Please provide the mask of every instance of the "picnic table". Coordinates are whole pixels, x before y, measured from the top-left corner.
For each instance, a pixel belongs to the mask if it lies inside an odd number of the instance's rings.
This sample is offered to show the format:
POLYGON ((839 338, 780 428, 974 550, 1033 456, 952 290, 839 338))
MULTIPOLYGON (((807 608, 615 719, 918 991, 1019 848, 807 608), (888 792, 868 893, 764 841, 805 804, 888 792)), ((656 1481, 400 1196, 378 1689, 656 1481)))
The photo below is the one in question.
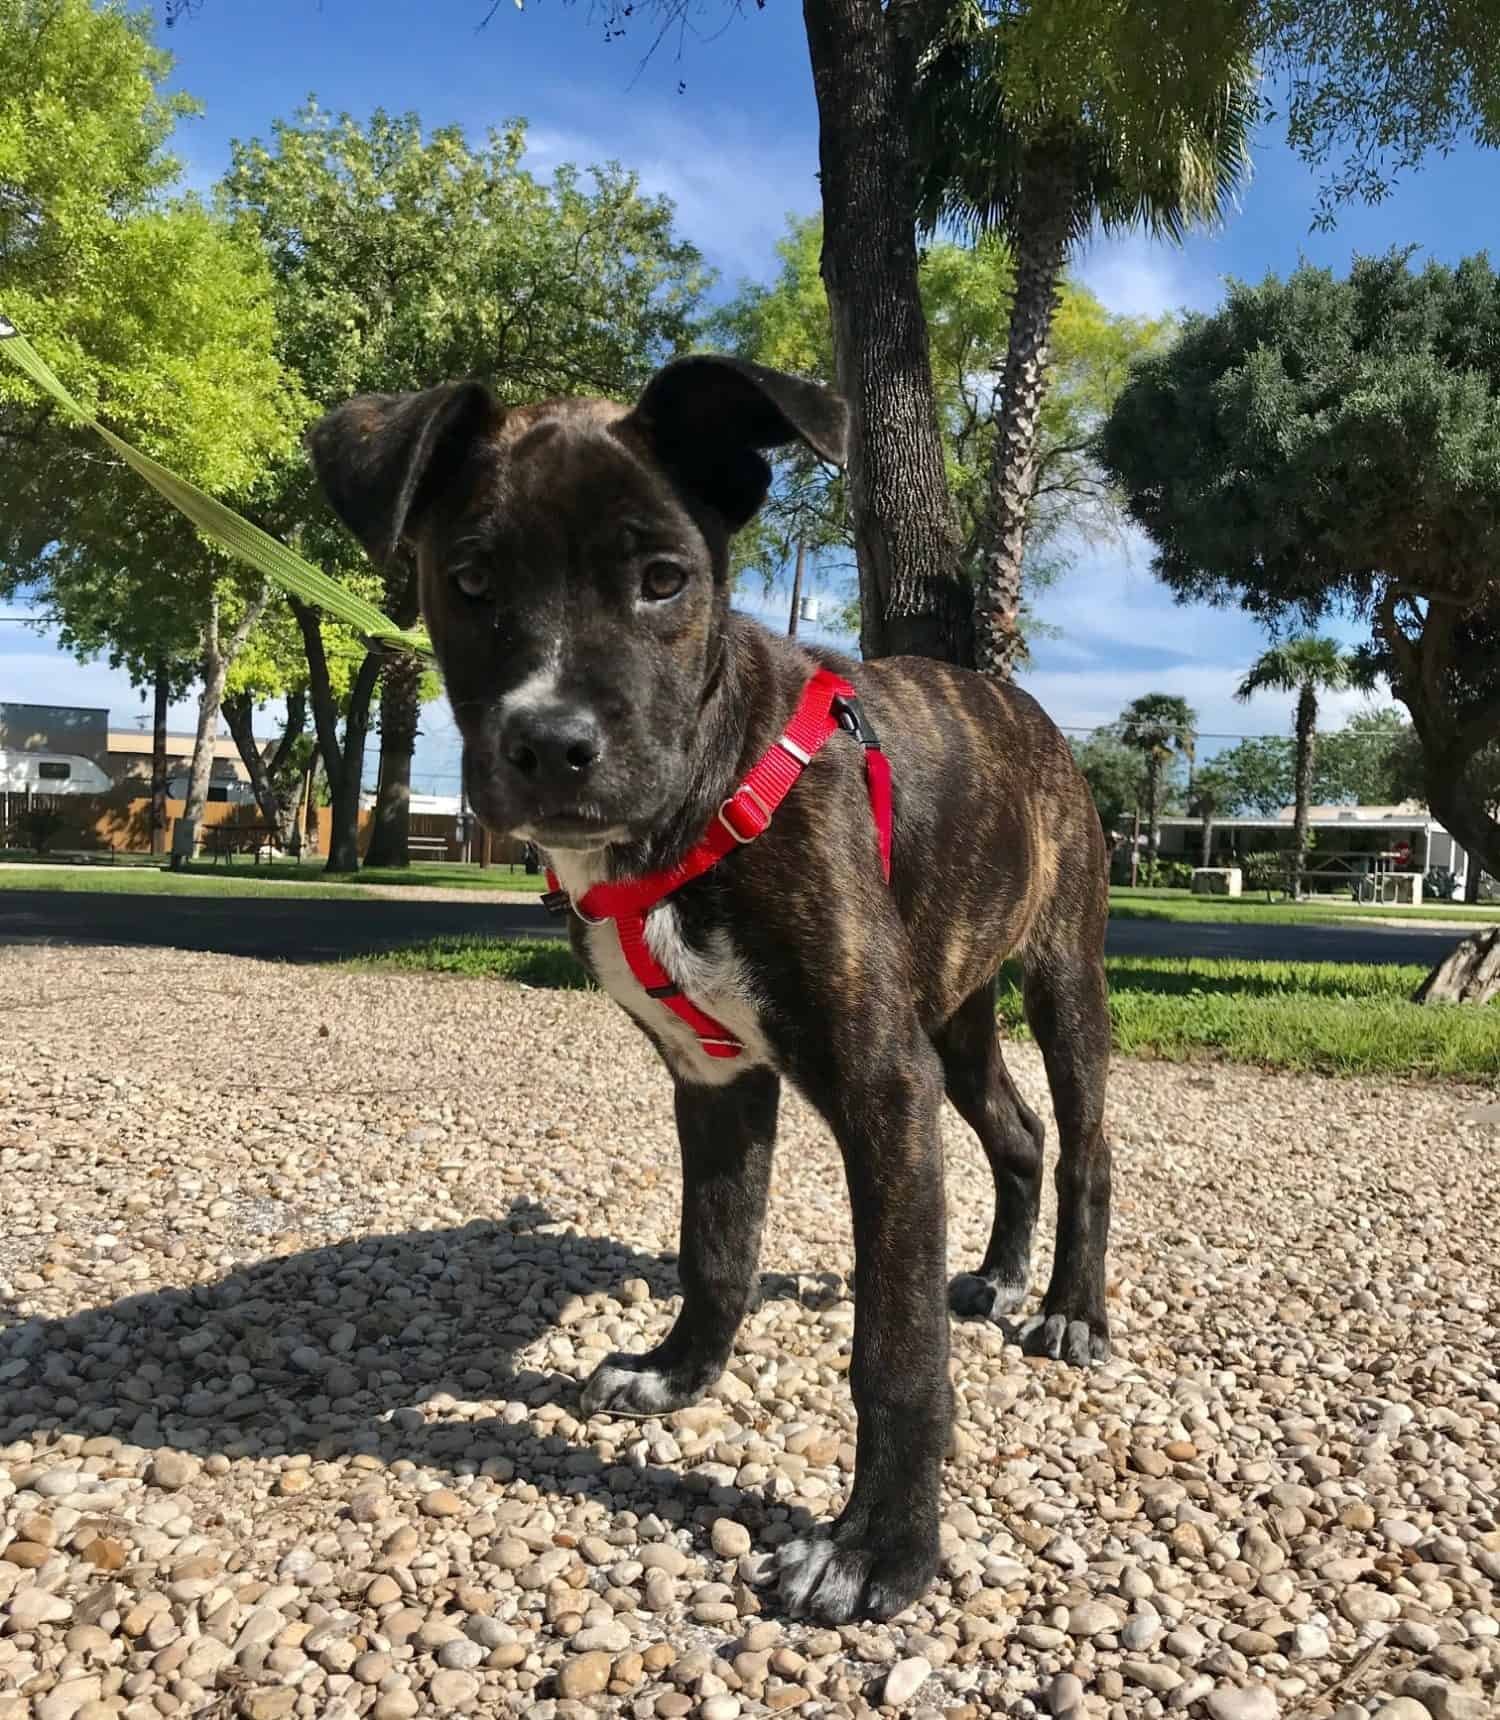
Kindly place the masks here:
POLYGON ((250 853, 255 864, 259 864, 263 854, 269 864, 278 848, 277 833, 267 824, 254 824, 226 823, 208 827, 203 834, 204 850, 216 864, 220 859, 231 860, 237 853, 250 853))

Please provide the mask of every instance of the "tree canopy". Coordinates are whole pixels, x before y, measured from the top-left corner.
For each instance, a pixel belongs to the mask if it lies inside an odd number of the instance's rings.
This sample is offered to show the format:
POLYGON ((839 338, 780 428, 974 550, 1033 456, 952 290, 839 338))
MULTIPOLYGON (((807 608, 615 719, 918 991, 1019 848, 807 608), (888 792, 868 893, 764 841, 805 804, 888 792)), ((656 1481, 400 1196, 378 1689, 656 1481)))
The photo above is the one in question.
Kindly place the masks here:
MULTIPOLYGON (((328 409, 355 393, 412 390, 449 377, 480 376, 508 403, 581 393, 629 398, 657 365, 690 342, 698 300, 710 279, 695 248, 678 238, 669 201, 642 196, 635 176, 611 163, 583 173, 568 165, 542 181, 525 168, 525 124, 517 120, 471 144, 457 126, 425 131, 415 114, 329 115, 311 103, 292 120, 274 125, 270 139, 237 143, 220 194, 225 211, 263 248, 273 274, 278 356, 317 409, 328 409)), ((404 626, 416 618, 415 581, 404 561, 376 571, 316 495, 310 471, 300 453, 272 469, 258 510, 276 535, 297 535, 315 563, 363 590, 404 626)), ((351 678, 342 739, 330 666, 330 629, 299 606, 313 708, 335 813, 330 865, 343 871, 357 864, 354 836, 369 704, 381 665, 373 656, 351 678)), ((393 664, 408 704, 418 696, 420 680, 393 664)), ((404 733, 415 735, 415 708, 398 713, 404 733)), ((396 706, 385 701, 386 723, 396 726, 396 706)))
MULTIPOLYGON (((254 247, 194 198, 169 198, 179 167, 164 147, 173 122, 194 104, 162 92, 170 61, 150 45, 148 22, 113 5, 95 9, 87 0, 0 0, 0 307, 28 334, 78 398, 135 443, 213 493, 241 498, 255 486, 267 462, 290 455, 307 409, 277 361, 270 275, 254 247)), ((168 664, 179 692, 192 677, 211 595, 222 586, 231 601, 243 583, 239 568, 207 547, 179 515, 7 366, 0 373, 0 438, 7 480, 0 488, 0 589, 26 592, 79 655, 105 654, 141 684, 168 664)))
POLYGON ((1500 873, 1500 829, 1466 785, 1470 765, 1500 731, 1500 280, 1484 257, 1413 270, 1407 252, 1357 261, 1347 280, 1310 266, 1254 287, 1234 283, 1220 312, 1190 317, 1176 346, 1140 362, 1099 438, 1102 462, 1128 494, 1130 512, 1153 542, 1155 570, 1180 597, 1239 603, 1274 627, 1313 626, 1342 614, 1368 624, 1367 667, 1381 671, 1410 712, 1423 752, 1428 802, 1447 826, 1500 873))
MULTIPOLYGON (((1119 528, 1118 498, 1093 459, 1092 437, 1125 381, 1134 358, 1163 346, 1171 336, 1172 321, 1111 314, 1084 286, 1067 282, 1055 320, 1049 363, 1052 384, 1042 410, 1039 477, 1032 503, 1028 580, 1034 589, 1062 570, 1070 541, 1103 539, 1119 528)), ((950 487, 957 507, 966 577, 973 578, 983 548, 987 478, 1000 410, 1000 383, 1015 277, 1007 245, 993 236, 974 244, 934 243, 922 255, 919 278, 928 324, 934 382, 950 487)), ((710 324, 709 338, 761 363, 834 381, 827 298, 820 275, 821 221, 794 218, 778 248, 782 268, 770 286, 747 286, 710 324)), ((736 542, 739 566, 771 581, 800 538, 835 566, 853 559, 853 532, 843 477, 797 452, 781 464, 773 493, 755 525, 736 542)))

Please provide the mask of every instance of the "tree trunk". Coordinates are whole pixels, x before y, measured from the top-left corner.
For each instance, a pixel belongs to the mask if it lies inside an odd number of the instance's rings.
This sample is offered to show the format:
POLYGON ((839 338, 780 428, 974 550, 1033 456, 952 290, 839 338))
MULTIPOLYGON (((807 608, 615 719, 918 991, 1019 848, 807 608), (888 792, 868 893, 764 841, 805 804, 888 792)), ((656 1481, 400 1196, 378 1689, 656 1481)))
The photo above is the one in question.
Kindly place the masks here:
POLYGON ((1206 869, 1211 866, 1212 836, 1214 825, 1214 820, 1212 814, 1204 814, 1202 818, 1202 854, 1201 861, 1202 867, 1206 869))
POLYGON ((227 674, 262 615, 269 600, 269 586, 263 583, 256 598, 250 602, 227 644, 221 644, 218 596, 213 596, 203 641, 203 686, 187 795, 183 818, 190 825, 201 824, 207 799, 216 748, 217 731, 227 674))
POLYGON ((386 658, 382 669, 380 720, 381 737, 380 766, 373 828, 365 859, 366 866, 405 867, 409 866, 411 769, 419 719, 423 663, 412 654, 406 653, 386 658))
POLYGON ((330 793, 330 836, 326 870, 335 874, 358 871, 358 809, 370 705, 381 663, 380 653, 367 652, 350 689, 344 733, 340 739, 338 706, 334 697, 317 612, 296 599, 288 599, 303 637, 309 672, 308 686, 320 751, 330 793))
POLYGON ((1316 745, 1317 697, 1311 686, 1303 686, 1299 693, 1296 717, 1296 745, 1294 799, 1293 853, 1291 879, 1293 899, 1301 899, 1304 894, 1304 876, 1307 860, 1311 790, 1316 745))
POLYGON ((822 272, 830 304, 836 377, 852 414, 849 489, 859 571, 862 651, 866 657, 913 653, 966 664, 972 660, 972 602, 960 571, 958 530, 948 491, 918 278, 909 112, 915 49, 900 34, 900 0, 887 11, 878 0, 804 0, 804 15, 820 123, 819 141, 824 229, 822 272))
POLYGON ((227 696, 223 703, 223 714, 249 776, 261 815, 275 835, 277 845, 285 850, 292 846, 292 835, 295 823, 295 799, 285 799, 276 791, 275 778, 284 764, 291 747, 304 730, 306 719, 306 689, 297 689, 287 696, 287 724, 275 752, 268 761, 255 742, 253 723, 253 701, 248 693, 227 696))
POLYGON ((1147 760, 1146 783, 1149 882, 1151 887, 1155 887, 1158 881, 1156 875, 1159 841, 1159 827, 1157 811, 1160 763, 1152 754, 1147 760))
POLYGON ((800 601, 803 587, 806 555, 806 539, 799 538, 797 544, 789 620, 787 633, 789 638, 794 638, 798 630, 800 601))
POLYGON ((158 855, 164 853, 167 845, 168 803, 167 727, 170 696, 169 673, 165 661, 158 663, 154 681, 153 733, 150 824, 151 852, 158 855))
POLYGON ((1023 162, 1016 226, 1013 236, 1016 279, 989 482, 987 533, 975 601, 975 661, 982 673, 1009 680, 1025 648, 1019 624, 1026 529, 1037 476, 1041 411, 1047 388, 1048 345, 1072 223, 1074 173, 1068 141, 1064 138, 1032 147, 1023 162))
POLYGON ((219 653, 205 651, 203 667, 203 686, 201 695, 183 819, 190 824, 201 824, 210 786, 220 712, 228 665, 219 653))
POLYGON ((1466 904, 1475 905, 1479 903, 1482 871, 1476 856, 1466 850, 1466 866, 1464 892, 1464 900, 1466 904))
POLYGON ((1500 927, 1491 927, 1466 937, 1432 970, 1413 994, 1413 1001, 1422 1004, 1449 1003, 1486 1003, 1500 993, 1500 927))

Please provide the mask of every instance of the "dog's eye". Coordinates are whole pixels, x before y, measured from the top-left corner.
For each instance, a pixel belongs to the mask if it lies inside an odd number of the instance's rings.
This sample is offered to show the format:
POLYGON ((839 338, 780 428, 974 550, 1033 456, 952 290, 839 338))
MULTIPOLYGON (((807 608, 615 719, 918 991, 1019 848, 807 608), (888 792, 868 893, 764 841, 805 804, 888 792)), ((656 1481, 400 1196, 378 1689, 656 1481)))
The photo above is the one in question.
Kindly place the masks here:
POLYGON ((687 571, 678 565, 664 560, 648 564, 642 576, 641 590, 642 598, 649 602, 663 602, 675 596, 684 588, 687 581, 687 571))
POLYGON ((460 566, 451 576, 453 584, 464 597, 473 600, 481 600, 490 596, 490 581, 486 570, 476 566, 460 566))

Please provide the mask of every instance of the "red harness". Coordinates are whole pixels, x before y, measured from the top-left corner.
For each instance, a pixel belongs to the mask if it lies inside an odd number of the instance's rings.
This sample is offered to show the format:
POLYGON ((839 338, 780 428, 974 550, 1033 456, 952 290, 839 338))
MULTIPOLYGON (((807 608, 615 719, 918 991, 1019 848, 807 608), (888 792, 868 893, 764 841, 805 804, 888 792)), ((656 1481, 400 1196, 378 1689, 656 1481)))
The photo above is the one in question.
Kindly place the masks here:
POLYGON ((685 884, 707 872, 735 848, 752 842, 768 829, 774 814, 815 754, 842 728, 865 747, 867 785, 885 879, 889 882, 892 833, 892 794, 889 762, 859 706, 853 686, 829 670, 820 668, 807 683, 794 715, 772 748, 757 762, 735 792, 723 802, 704 836, 674 866, 638 879, 595 884, 574 904, 549 868, 545 906, 555 914, 572 909, 589 925, 614 920, 625 961, 641 986, 695 1032, 706 1055, 727 1060, 741 1055, 742 1044, 725 1028, 687 998, 650 951, 645 936, 645 918, 652 908, 685 884))

